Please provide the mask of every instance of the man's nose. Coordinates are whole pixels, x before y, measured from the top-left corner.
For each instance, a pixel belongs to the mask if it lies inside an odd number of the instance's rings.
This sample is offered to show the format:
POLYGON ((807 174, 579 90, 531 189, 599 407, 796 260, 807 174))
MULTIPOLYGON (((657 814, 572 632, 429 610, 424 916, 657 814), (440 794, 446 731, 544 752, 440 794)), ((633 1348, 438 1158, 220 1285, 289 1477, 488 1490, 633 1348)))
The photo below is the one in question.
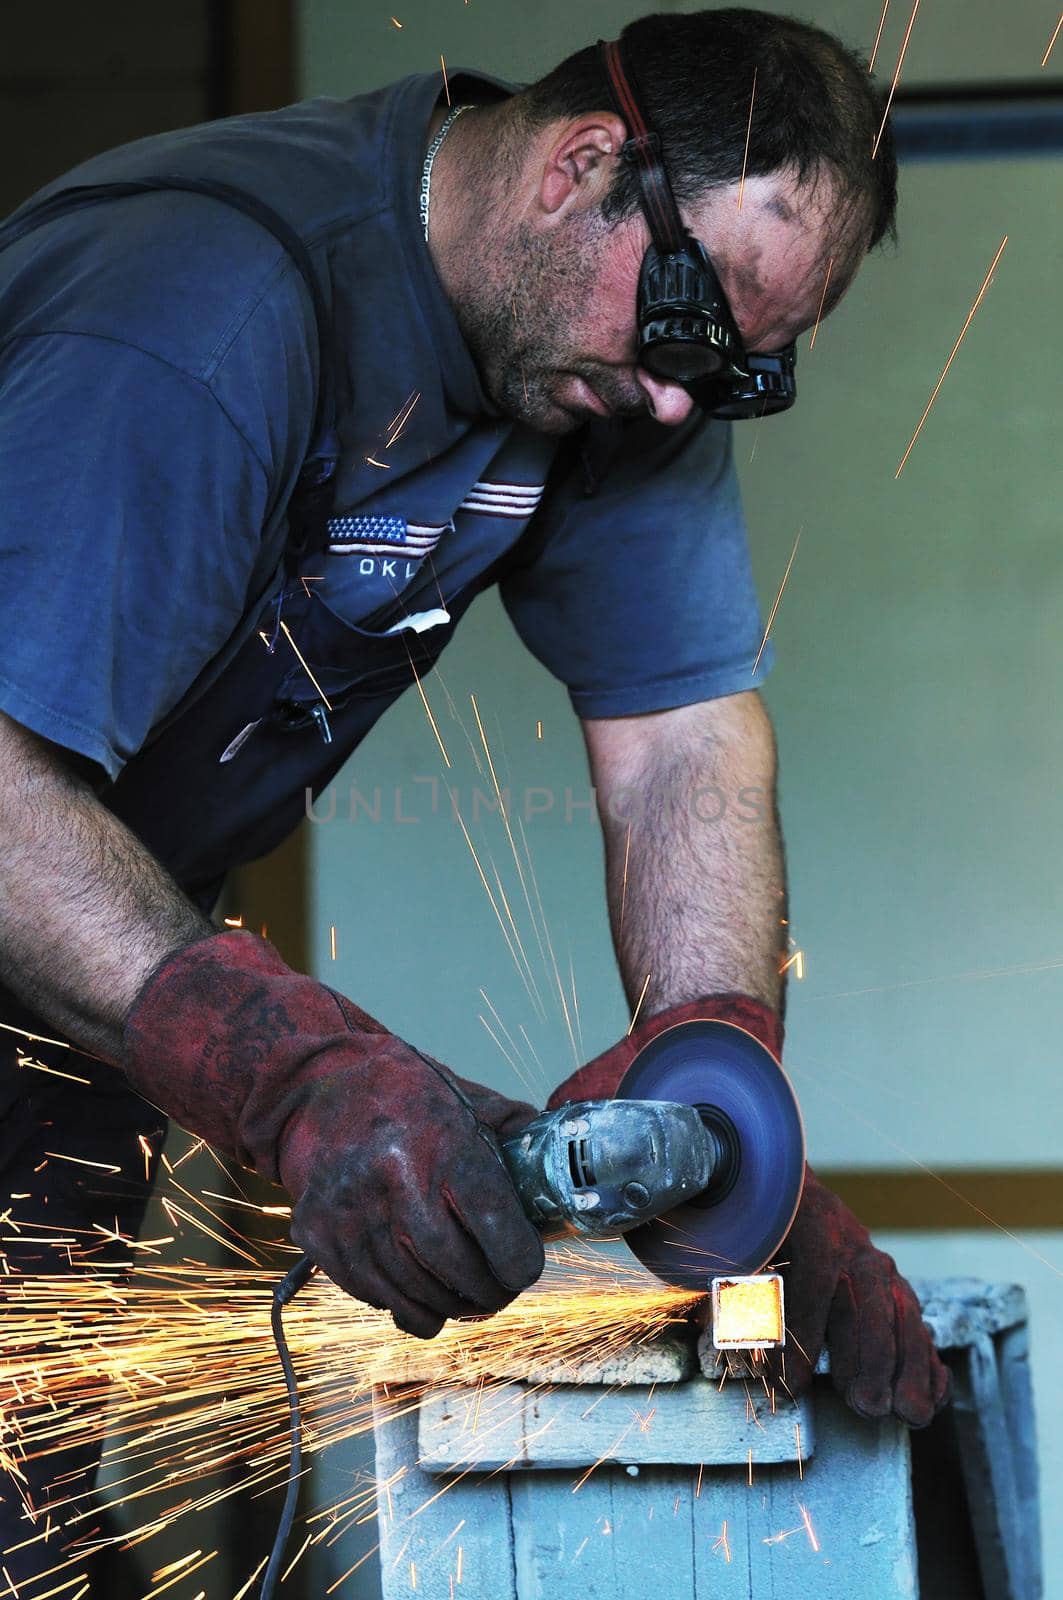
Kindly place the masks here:
POLYGON ((635 370, 636 380, 645 393, 650 411, 656 420, 666 425, 678 425, 685 421, 696 404, 686 390, 679 385, 659 379, 638 365, 635 370))

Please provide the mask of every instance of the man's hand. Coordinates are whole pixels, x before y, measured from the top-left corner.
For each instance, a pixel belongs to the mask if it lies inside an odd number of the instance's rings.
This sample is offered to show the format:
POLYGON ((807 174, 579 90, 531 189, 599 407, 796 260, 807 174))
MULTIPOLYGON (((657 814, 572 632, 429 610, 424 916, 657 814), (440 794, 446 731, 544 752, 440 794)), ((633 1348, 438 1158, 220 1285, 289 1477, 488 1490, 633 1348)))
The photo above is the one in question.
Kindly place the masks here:
POLYGON ((950 1373, 938 1356, 912 1287, 898 1272, 893 1259, 874 1246, 867 1231, 837 1195, 822 1185, 811 1169, 806 1169, 805 1187, 794 1223, 779 1253, 785 1285, 787 1340, 783 1348, 769 1352, 769 1378, 797 1397, 809 1387, 820 1351, 827 1345, 833 1386, 855 1412, 866 1418, 881 1418, 892 1414, 911 1427, 925 1427, 950 1398, 950 1373))
POLYGON ((641 1022, 618 1042, 572 1074, 553 1091, 547 1103, 550 1110, 573 1100, 612 1098, 631 1063, 642 1048, 670 1026, 693 1020, 720 1020, 742 1028, 759 1040, 778 1058, 781 1052, 782 1030, 778 1017, 758 999, 745 995, 733 994, 712 996, 673 1006, 641 1022))
POLYGON ((243 931, 214 934, 171 956, 147 982, 128 1017, 121 1063, 137 1090, 162 1103, 181 1123, 289 1190, 295 1201, 291 1236, 339 1286, 359 1299, 391 1311, 399 1327, 420 1337, 433 1337, 447 1318, 494 1313, 539 1277, 544 1259, 541 1237, 526 1218, 498 1151, 497 1141, 534 1117, 533 1109, 458 1078, 393 1035, 342 996, 288 968, 267 941, 243 931))
MULTIPOLYGON (((833 1385, 857 1414, 871 1418, 893 1414, 912 1427, 925 1426, 949 1399, 950 1375, 937 1354, 910 1285, 900 1276, 892 1259, 873 1245, 867 1232, 843 1203, 806 1168, 805 1187, 795 1220, 779 1252, 786 1289, 787 1345, 768 1354, 768 1379, 796 1396, 808 1388, 822 1347, 829 1348, 833 1385)), ((611 1097, 638 1050, 666 1028, 688 1020, 713 1018, 741 1026, 779 1057, 783 1034, 777 1015, 756 998, 725 994, 675 1006, 648 1020, 562 1083, 549 1098, 550 1109, 570 1100, 611 1097)), ((707 1302, 700 1320, 708 1318, 707 1302)))

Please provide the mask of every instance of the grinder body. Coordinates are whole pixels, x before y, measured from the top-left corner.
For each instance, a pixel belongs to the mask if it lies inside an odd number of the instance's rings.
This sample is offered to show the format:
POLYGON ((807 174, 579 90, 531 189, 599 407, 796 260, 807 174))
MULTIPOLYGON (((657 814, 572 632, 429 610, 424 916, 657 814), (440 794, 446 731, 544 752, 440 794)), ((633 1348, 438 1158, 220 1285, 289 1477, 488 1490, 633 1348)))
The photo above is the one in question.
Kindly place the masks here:
POLYGON ((716 1143, 694 1108, 673 1102, 647 1101, 576 1101, 540 1116, 502 1147, 504 1160, 526 1214, 548 1239, 573 1233, 598 1239, 629 1231, 705 1190, 720 1159, 716 1143))

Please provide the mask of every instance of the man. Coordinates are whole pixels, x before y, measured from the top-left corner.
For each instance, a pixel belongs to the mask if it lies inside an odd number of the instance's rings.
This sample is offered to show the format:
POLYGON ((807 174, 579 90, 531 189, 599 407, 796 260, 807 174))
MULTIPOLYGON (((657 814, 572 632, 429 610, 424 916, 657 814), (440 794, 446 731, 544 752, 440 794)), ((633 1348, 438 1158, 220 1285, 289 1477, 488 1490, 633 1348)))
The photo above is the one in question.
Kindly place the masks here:
MULTIPOLYGON (((293 1237, 338 1284, 428 1338, 450 1317, 494 1312, 539 1276, 543 1251, 490 1147, 532 1110, 449 1074, 343 998, 287 968, 267 942, 207 920, 225 870, 277 844, 400 690, 433 662, 474 594, 496 581, 523 640, 571 687, 602 805, 617 956, 632 999, 652 972, 639 1031, 559 1088, 554 1098, 611 1093, 634 1046, 682 1016, 722 1016, 781 1050, 784 868, 774 815, 699 822, 687 798, 701 787, 768 792, 774 781, 774 740, 750 670, 760 634, 725 423, 708 418, 681 384, 654 375, 639 359, 635 292, 650 236, 601 52, 592 46, 522 93, 472 73, 450 77, 451 106, 420 76, 351 102, 318 101, 146 140, 88 161, 30 202, 0 257, 3 656, 0 662, 0 930, 8 1028, 64 1036, 103 1059, 89 1088, 17 1067, 17 1033, 5 1069, 4 1177, 23 1217, 90 1238, 95 1219, 133 1231, 144 1201, 137 1136, 157 1151, 166 1114, 291 1192, 293 1237), (304 547, 300 468, 321 445, 321 395, 331 393, 341 450, 323 548, 304 547), (331 333, 290 250, 257 218, 185 183, 250 192, 303 241, 331 333), (45 203, 60 189, 162 180, 162 192, 104 192, 54 213, 45 203), (116 1187, 48 1162, 54 1149, 122 1167, 116 1187), (622 790, 645 797, 628 824, 609 800, 622 790)), ((733 10, 641 19, 622 37, 687 227, 707 248, 747 351, 776 352, 807 328, 842 295, 863 255, 891 227, 896 172, 888 134, 870 157, 882 110, 864 72, 828 35, 767 13, 733 10)), ((861 1412, 928 1423, 948 1388, 911 1291, 846 1209, 811 1176, 789 1241, 790 1389, 802 1388, 827 1334, 835 1382, 861 1412)), ((7 1252, 17 1271, 68 1269, 37 1231, 7 1252)), ((26 1535, 16 1494, 6 1493, 2 1545, 26 1535)))

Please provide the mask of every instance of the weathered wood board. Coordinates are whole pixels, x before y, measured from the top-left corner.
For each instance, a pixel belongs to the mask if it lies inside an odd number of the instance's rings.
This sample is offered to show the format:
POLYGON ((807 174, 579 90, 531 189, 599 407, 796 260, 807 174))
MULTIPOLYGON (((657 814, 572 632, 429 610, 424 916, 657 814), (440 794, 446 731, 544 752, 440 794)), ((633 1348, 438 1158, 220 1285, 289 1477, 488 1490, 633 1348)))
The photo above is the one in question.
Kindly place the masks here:
POLYGON ((418 1434, 419 1464, 430 1472, 456 1472, 469 1468, 521 1470, 562 1468, 585 1469, 599 1460, 638 1465, 747 1465, 797 1461, 799 1447, 806 1457, 814 1450, 814 1422, 808 1405, 780 1405, 774 1416, 762 1389, 759 1399, 742 1383, 726 1383, 722 1389, 697 1379, 680 1385, 629 1385, 603 1389, 596 1395, 583 1386, 499 1384, 484 1390, 430 1389, 420 1406, 418 1434))

